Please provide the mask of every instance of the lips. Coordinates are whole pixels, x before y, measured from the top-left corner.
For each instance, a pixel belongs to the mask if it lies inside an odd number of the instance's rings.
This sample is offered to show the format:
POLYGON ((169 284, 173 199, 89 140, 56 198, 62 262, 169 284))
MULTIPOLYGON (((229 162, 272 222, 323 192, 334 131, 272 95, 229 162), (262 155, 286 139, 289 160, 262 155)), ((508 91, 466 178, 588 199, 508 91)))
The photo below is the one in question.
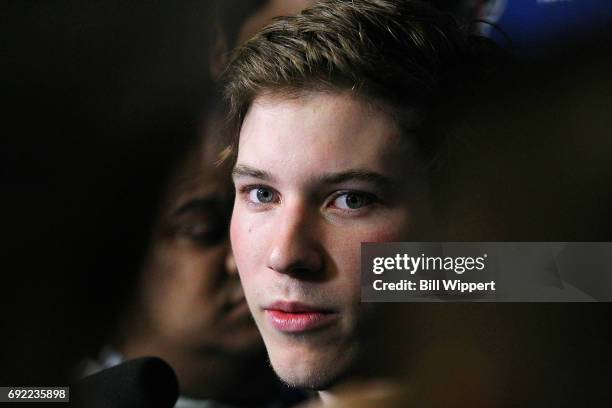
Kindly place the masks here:
POLYGON ((309 331, 329 325, 336 321, 339 317, 338 313, 331 310, 312 305, 309 305, 297 302, 276 302, 264 308, 264 312, 267 318, 273 327, 281 332, 292 333, 296 333, 309 331))

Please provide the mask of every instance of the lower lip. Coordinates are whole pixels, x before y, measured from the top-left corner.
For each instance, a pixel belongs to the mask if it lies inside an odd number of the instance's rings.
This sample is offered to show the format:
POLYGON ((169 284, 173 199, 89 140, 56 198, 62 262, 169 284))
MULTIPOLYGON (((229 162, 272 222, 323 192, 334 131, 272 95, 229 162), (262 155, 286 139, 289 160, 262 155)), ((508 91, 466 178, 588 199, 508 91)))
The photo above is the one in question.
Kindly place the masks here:
POLYGON ((265 313, 274 328, 283 332, 294 333, 308 331, 328 325, 338 319, 338 315, 335 313, 326 313, 313 311, 309 312, 297 312, 291 313, 278 310, 265 310, 265 313))

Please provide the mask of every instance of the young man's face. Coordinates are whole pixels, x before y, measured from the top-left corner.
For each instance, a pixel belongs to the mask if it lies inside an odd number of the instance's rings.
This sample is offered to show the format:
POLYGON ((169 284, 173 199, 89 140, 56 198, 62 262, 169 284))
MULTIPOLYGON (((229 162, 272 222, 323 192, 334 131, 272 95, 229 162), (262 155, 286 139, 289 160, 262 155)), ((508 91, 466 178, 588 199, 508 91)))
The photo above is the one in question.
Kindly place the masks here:
POLYGON ((237 163, 233 174, 236 196, 231 225, 231 240, 248 304, 264 340, 274 369, 284 381, 298 387, 321 389, 328 386, 345 373, 354 361, 360 347, 360 242, 401 241, 411 231, 411 202, 405 195, 407 178, 405 162, 411 160, 402 147, 398 128, 392 118, 353 95, 337 93, 311 93, 294 99, 271 95, 257 98, 249 110, 241 129, 237 163))

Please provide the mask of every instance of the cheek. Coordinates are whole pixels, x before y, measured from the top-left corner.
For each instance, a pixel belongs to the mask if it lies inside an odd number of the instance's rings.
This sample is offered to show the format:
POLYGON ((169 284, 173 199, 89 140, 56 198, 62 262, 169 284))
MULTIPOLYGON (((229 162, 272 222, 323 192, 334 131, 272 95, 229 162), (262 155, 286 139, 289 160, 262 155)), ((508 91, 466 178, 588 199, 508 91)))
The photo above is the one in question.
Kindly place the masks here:
POLYGON ((176 261, 171 250, 165 245, 155 246, 155 249, 150 256, 142 274, 140 282, 146 305, 155 308, 164 303, 163 308, 167 307, 166 303, 171 303, 177 293, 181 291, 185 279, 184 274, 183 259, 179 260, 176 264, 172 261, 176 261))
POLYGON ((261 259, 264 252, 264 246, 265 238, 259 230, 256 231, 251 218, 247 213, 235 208, 230 226, 230 238, 233 252, 239 274, 244 281, 244 276, 251 275, 260 267, 261 259))
POLYGON ((143 276, 143 282, 153 294, 156 303, 167 298, 174 301, 201 299, 203 294, 207 297, 212 296, 218 291, 218 282, 226 275, 224 266, 225 256, 225 249, 221 247, 211 248, 203 248, 192 245, 160 250, 148 265, 147 274, 143 276))
POLYGON ((360 242, 374 242, 378 243, 387 242, 401 241, 406 234, 404 229, 399 229, 395 226, 390 225, 386 227, 382 226, 376 229, 371 230, 363 234, 360 242))
POLYGON ((331 234, 327 237, 328 241, 327 250, 340 274, 340 278, 343 282, 343 286, 356 295, 360 294, 361 258, 361 242, 391 242, 403 240, 406 236, 406 232, 409 228, 405 223, 396 222, 396 219, 390 219, 385 222, 378 222, 351 228, 342 228, 336 229, 335 233, 331 234))
POLYGON ((385 242, 394 242, 403 241, 409 238, 413 230, 413 211, 411 207, 407 206, 396 209, 389 213, 384 217, 368 227, 362 228, 361 237, 361 242, 374 242, 378 243, 385 242))
POLYGON ((347 254, 353 254, 356 258, 360 257, 361 242, 390 242, 401 241, 406 238, 410 228, 409 224, 395 219, 390 219, 383 222, 379 222, 347 228, 338 228, 331 237, 331 241, 335 247, 340 249, 347 254))

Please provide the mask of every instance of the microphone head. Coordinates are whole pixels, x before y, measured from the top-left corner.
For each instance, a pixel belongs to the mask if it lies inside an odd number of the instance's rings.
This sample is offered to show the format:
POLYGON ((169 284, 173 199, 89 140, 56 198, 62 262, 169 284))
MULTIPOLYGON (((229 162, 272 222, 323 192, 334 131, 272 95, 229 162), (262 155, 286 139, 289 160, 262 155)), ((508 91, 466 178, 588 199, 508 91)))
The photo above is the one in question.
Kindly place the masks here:
POLYGON ((154 357, 145 357, 127 361, 116 366, 106 369, 77 381, 71 388, 71 407, 106 408, 172 408, 177 401, 179 393, 178 382, 174 371, 164 360, 154 357))

